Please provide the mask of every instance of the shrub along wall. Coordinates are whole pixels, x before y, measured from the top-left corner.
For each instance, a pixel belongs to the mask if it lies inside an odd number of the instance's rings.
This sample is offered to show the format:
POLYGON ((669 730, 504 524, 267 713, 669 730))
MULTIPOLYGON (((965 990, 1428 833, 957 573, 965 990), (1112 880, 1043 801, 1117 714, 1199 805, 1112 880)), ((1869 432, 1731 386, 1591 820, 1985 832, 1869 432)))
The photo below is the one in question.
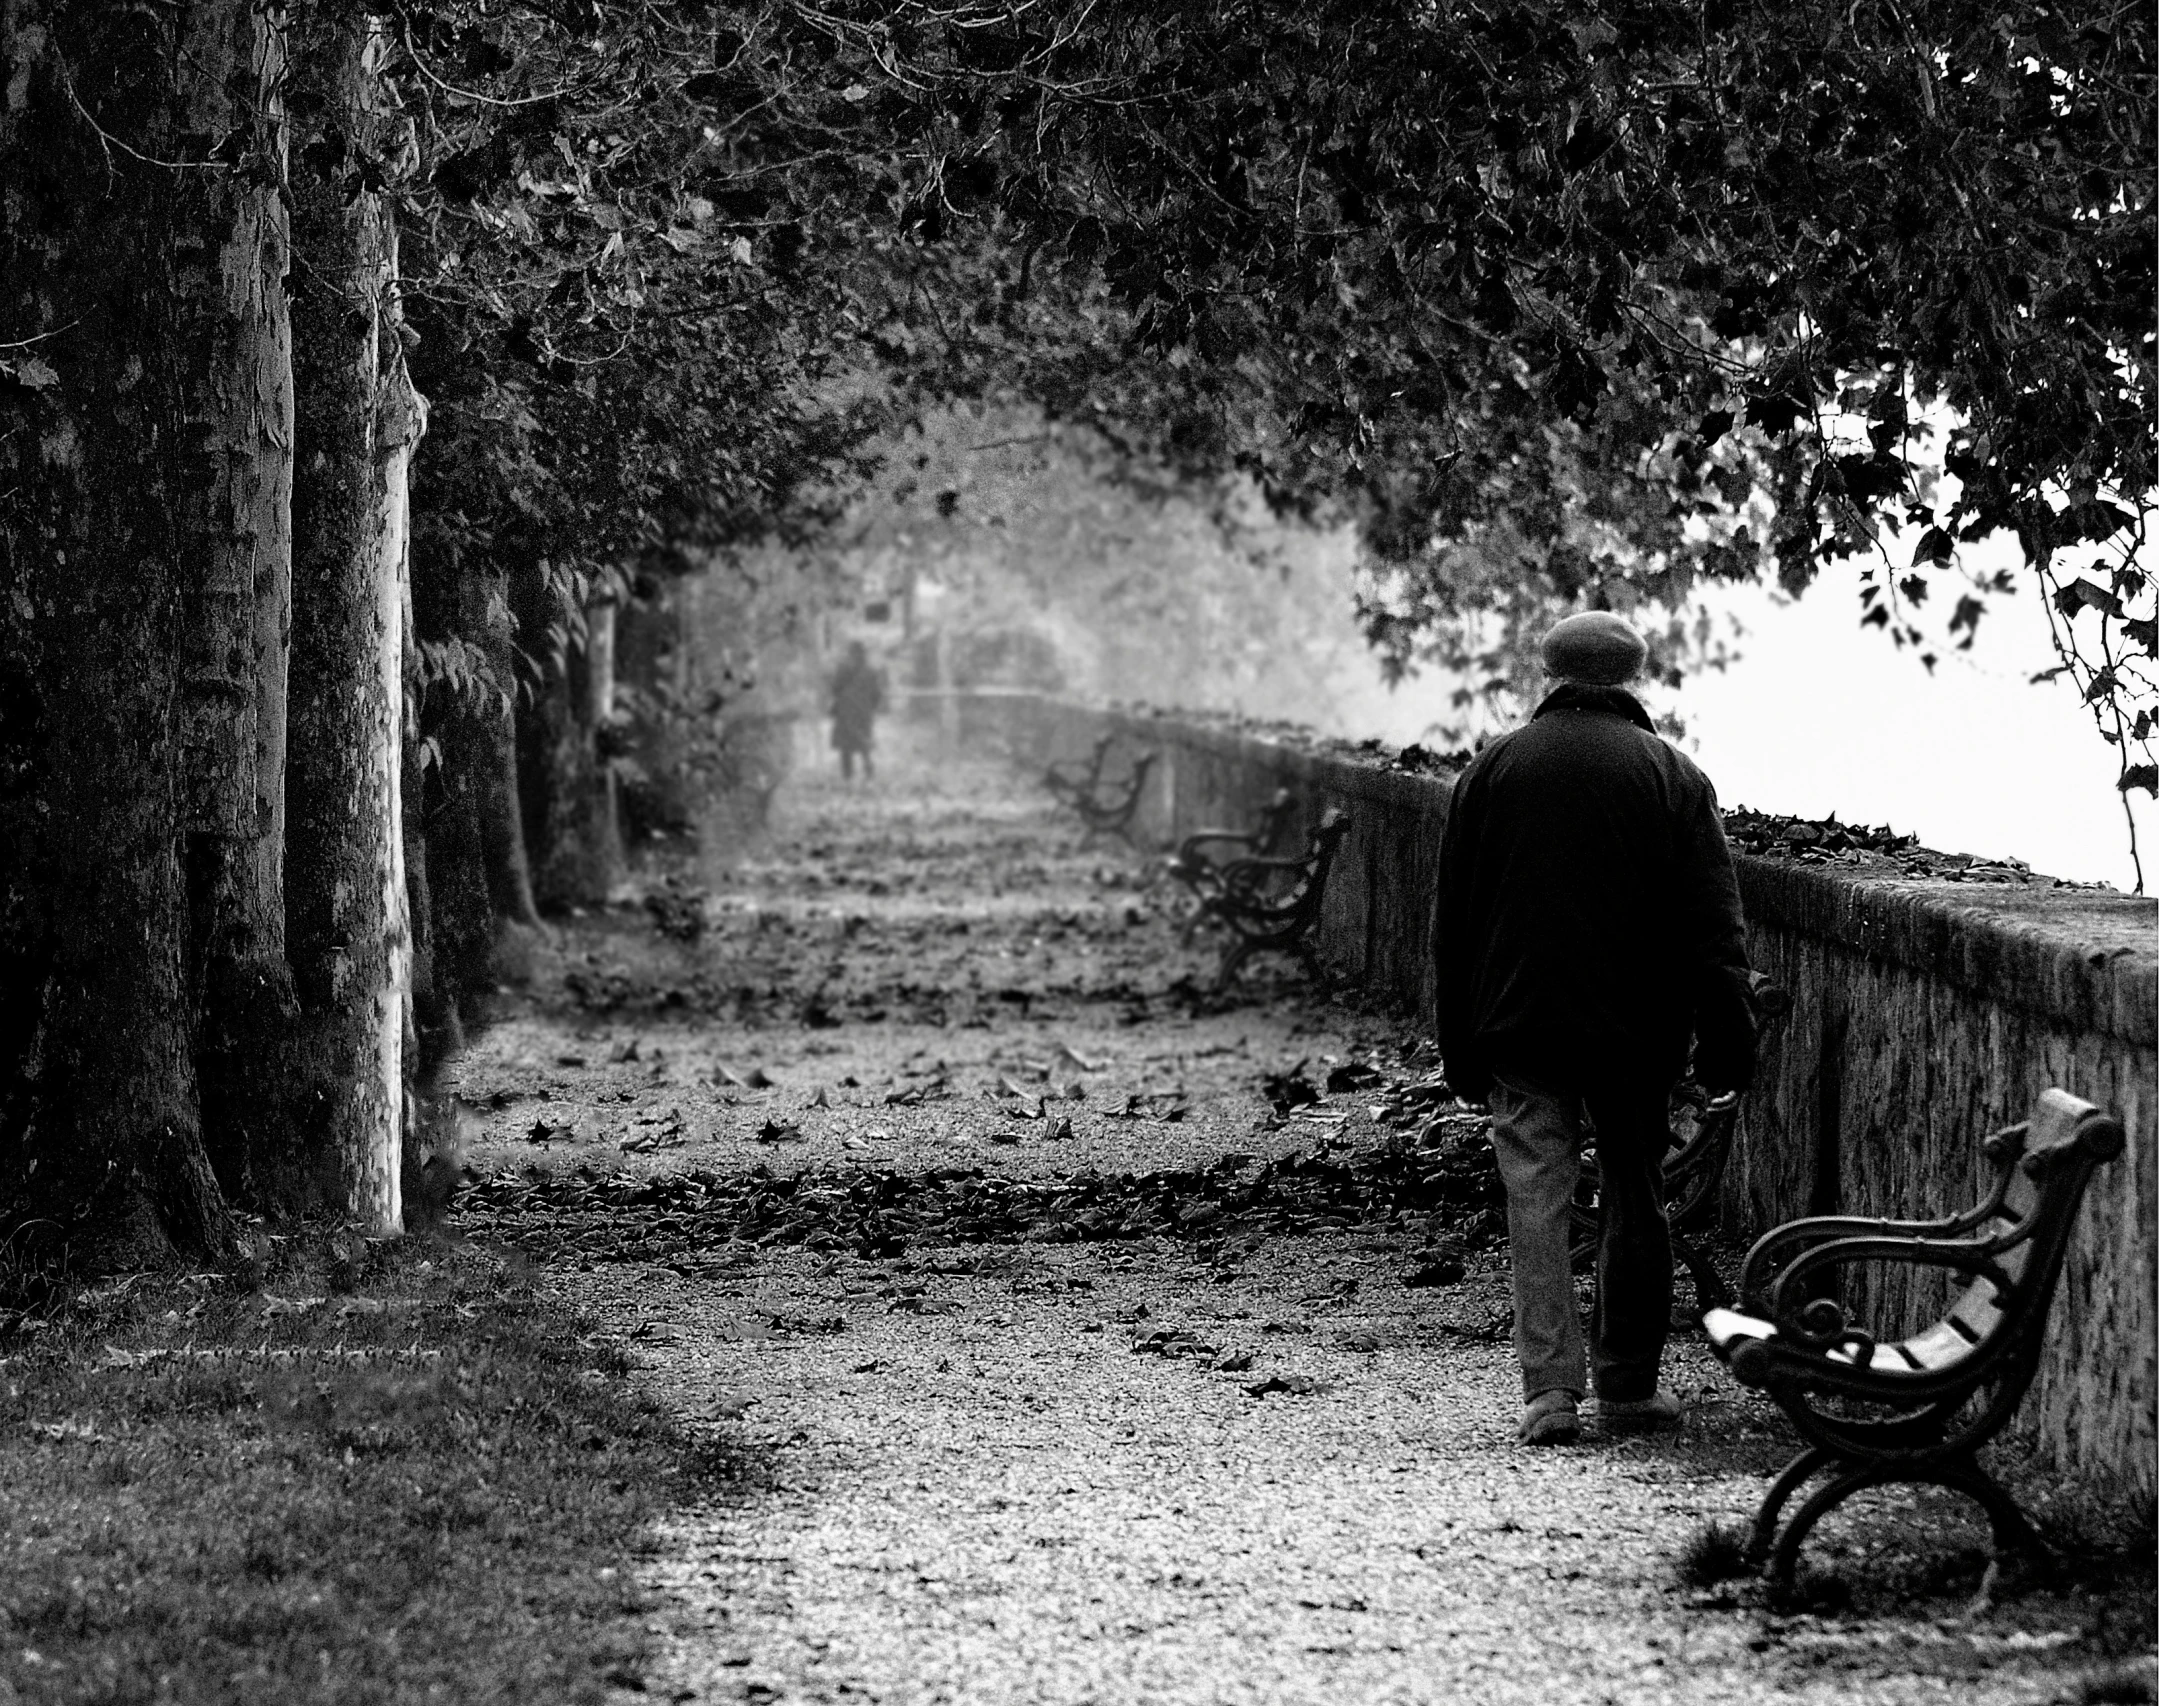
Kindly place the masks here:
MULTIPOLYGON (((1964 1208, 1984 1194, 1979 1138, 2024 1116, 2038 1090, 2054 1083, 2120 1114, 2130 1132, 2127 1153, 2094 1180, 2049 1329, 2051 1344, 2019 1423, 2039 1459, 2106 1491, 2153 1493, 2159 1326, 2159 928, 2159 902, 2052 885, 1901 881, 1743 854, 1738 861, 1754 962, 1793 992, 1793 1013, 1769 1035, 1726 1187, 1727 1219, 1749 1232, 1810 1212, 1923 1217, 1964 1208)), ((1408 771, 1378 752, 1155 713, 1099 710, 1024 694, 971 700, 967 721, 1029 767, 1083 758, 1101 734, 1114 734, 1113 777, 1142 749, 1161 754, 1138 820, 1145 839, 1165 845, 1201 826, 1248 827, 1282 785, 1298 798, 1300 836, 1332 804, 1353 820, 1326 898, 1319 949, 1336 973, 1430 1020, 1434 988, 1425 943, 1453 774, 1408 771)), ((1859 1305, 1909 1318, 1940 1309, 1938 1281, 1877 1277, 1859 1305)))

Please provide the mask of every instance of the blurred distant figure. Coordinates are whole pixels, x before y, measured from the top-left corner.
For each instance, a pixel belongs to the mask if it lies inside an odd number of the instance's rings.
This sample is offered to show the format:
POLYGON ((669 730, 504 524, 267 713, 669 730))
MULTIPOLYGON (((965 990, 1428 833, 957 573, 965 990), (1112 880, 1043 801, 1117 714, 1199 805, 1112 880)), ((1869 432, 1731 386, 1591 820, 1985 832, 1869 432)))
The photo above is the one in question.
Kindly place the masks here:
POLYGON ((843 778, 852 781, 856 758, 860 759, 864 778, 874 775, 872 751, 875 719, 887 702, 884 675, 870 663, 862 641, 851 642, 831 683, 832 746, 839 752, 843 778))

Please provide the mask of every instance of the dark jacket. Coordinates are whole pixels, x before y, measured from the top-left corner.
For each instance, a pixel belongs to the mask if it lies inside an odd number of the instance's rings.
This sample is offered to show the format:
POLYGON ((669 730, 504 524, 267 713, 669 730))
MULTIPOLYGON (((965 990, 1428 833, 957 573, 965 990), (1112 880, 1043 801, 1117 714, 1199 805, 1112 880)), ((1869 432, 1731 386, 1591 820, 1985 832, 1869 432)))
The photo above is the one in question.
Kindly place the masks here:
POLYGON ((868 662, 843 661, 831 683, 832 746, 836 749, 860 752, 870 749, 875 718, 884 707, 886 692, 883 674, 868 662))
POLYGON ((1440 1041, 1451 1085, 1470 1100, 1483 1100, 1493 1071, 1510 1069, 1551 1088, 1578 1091, 1593 1083, 1675 1081, 1687 1067, 1690 1034, 1699 1032, 1695 1074, 1711 1089, 1743 1087, 1751 1074, 1756 1025, 1744 982, 1748 966, 1736 877, 1711 784, 1698 767, 1657 735, 1639 703, 1624 690, 1564 685, 1545 698, 1529 724, 1488 744, 1457 781, 1444 834, 1433 946, 1438 979, 1440 1041))

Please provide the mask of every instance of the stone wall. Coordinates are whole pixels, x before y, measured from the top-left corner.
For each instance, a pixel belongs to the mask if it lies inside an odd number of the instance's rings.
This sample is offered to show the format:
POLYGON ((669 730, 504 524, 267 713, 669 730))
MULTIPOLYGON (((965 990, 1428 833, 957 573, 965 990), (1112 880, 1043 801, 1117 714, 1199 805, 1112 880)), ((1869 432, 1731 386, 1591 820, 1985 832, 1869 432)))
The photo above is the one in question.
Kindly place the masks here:
MULTIPOLYGON (((1754 962, 1793 992, 1793 1013, 1770 1033, 1725 1190, 1727 1219, 1749 1232, 1810 1212, 1926 1217, 1966 1207, 1984 1193, 1978 1139, 2022 1117, 2040 1088, 2057 1084, 2120 1114, 2130 1134, 2128 1153, 2094 1180, 2054 1313, 2048 1354, 2019 1423, 2039 1459, 2105 1491, 2153 1493, 2159 1325, 2159 901, 2060 887, 1890 880, 1745 855, 1739 863, 1754 962)), ((972 704, 968 721, 1029 769, 1084 757, 1100 734, 1114 733, 1113 776, 1141 749, 1161 754, 1140 819, 1143 838, 1164 847, 1201 826, 1249 827, 1283 784, 1301 800, 1300 836, 1332 804, 1354 823, 1327 895, 1319 949, 1335 972, 1430 1020, 1433 992, 1425 945, 1451 777, 1402 771, 1376 751, 1345 750, 1285 731, 1276 739, 1170 715, 1107 711, 1018 694, 972 704)), ((1939 1293, 1895 1280, 1859 1305, 1908 1318, 1939 1309, 1939 1293)))

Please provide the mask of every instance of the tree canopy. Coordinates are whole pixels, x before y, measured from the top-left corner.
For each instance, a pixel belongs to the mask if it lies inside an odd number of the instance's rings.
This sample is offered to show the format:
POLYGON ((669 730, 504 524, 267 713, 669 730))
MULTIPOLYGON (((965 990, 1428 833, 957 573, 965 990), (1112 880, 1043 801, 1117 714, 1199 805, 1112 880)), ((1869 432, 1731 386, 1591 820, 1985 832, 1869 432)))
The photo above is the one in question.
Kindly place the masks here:
POLYGON ((1866 620, 1923 649, 1934 643, 1919 607, 1949 608, 1941 636, 1967 645, 2000 579, 1960 574, 1959 547, 2002 531, 2016 537, 2064 624, 2065 657, 2124 759, 2123 785, 2152 787, 2153 626, 2140 511, 2153 486, 2153 20, 2138 8, 1884 0, 1877 4, 1600 3, 1099 5, 835 5, 809 13, 855 63, 910 149, 916 230, 933 240, 985 203, 1101 282, 1155 366, 1108 375, 1051 343, 1030 362, 1087 374, 1087 406, 1143 423, 1166 454, 1248 467, 1287 501, 1344 503, 1363 516, 1374 548, 1443 583, 1449 550, 1500 520, 1551 551, 1583 508, 1605 504, 1637 549, 1591 560, 1587 594, 1634 575, 1775 573, 1794 592, 1838 558, 1861 559, 1866 620), (1734 523, 1756 493, 1774 505, 1765 538, 1734 523))
POLYGON ((424 380, 445 402, 433 451, 464 494, 475 463, 506 510, 606 556, 678 529, 744 536, 800 521, 791 500, 913 401, 992 392, 1021 396, 1188 474, 1245 473, 1282 506, 1353 517, 1392 582, 1367 610, 1372 637, 1397 664, 1446 647, 1447 624, 1535 585, 1540 609, 1583 601, 1677 607, 1697 578, 1775 577, 1794 592, 1838 558, 1860 561, 1865 621, 1922 650, 1970 642, 2003 577, 1963 571, 1960 546, 2013 534, 2060 617, 2065 653, 2132 785, 2148 785, 2158 693, 2140 503, 2152 488, 2152 20, 2136 7, 1886 0, 1870 4, 1561 0, 1500 4, 925 4, 910 0, 768 7, 471 0, 402 12, 400 83, 417 118, 418 159, 405 163, 424 380))

